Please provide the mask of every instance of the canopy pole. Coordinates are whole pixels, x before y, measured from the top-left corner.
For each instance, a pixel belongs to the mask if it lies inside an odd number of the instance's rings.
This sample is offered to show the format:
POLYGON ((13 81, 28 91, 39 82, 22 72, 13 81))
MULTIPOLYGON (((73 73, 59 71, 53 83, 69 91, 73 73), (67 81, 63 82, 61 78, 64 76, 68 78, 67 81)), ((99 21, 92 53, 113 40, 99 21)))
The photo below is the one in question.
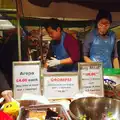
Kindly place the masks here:
POLYGON ((18 38, 18 55, 19 61, 23 60, 21 58, 21 39, 20 26, 20 19, 21 18, 17 17, 17 26, 18 38))
POLYGON ((17 0, 16 1, 17 15, 16 13, 17 17, 17 26, 18 40, 18 57, 19 61, 23 60, 21 58, 21 37, 20 24, 20 7, 19 9, 20 2, 21 1, 17 0))

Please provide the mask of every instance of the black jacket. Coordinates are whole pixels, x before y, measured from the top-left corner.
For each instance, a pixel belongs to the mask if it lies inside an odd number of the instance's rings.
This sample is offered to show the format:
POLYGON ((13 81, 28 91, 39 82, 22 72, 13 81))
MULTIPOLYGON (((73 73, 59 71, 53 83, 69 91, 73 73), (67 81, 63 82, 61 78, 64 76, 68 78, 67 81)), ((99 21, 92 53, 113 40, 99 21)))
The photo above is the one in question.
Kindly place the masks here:
POLYGON ((10 90, 10 86, 8 84, 6 79, 4 75, 1 71, 0 69, 0 95, 2 91, 3 92, 5 90, 10 90))

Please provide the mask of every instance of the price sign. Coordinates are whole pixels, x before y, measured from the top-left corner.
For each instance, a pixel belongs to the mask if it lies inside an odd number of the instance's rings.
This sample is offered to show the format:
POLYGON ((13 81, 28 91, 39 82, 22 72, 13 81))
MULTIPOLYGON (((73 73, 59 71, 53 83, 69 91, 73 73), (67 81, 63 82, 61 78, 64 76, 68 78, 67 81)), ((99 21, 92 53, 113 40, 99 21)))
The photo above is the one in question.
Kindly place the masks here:
POLYGON ((44 96, 48 98, 49 99, 65 98, 72 98, 77 92, 78 94, 79 89, 78 78, 78 74, 76 73, 70 73, 58 74, 54 73, 56 74, 48 75, 50 74, 44 75, 44 93, 43 91, 44 96))
POLYGON ((80 90, 84 91, 82 92, 87 92, 86 96, 86 98, 88 94, 90 94, 89 97, 90 95, 94 96, 93 95, 101 97, 105 96, 104 95, 104 85, 103 76, 103 72, 102 63, 79 63, 78 66, 79 75, 80 85, 80 90))
POLYGON ((41 94, 40 87, 40 62, 38 61, 32 61, 30 62, 13 62, 13 82, 14 94, 14 98, 16 99, 20 99, 23 93, 28 93, 41 94))

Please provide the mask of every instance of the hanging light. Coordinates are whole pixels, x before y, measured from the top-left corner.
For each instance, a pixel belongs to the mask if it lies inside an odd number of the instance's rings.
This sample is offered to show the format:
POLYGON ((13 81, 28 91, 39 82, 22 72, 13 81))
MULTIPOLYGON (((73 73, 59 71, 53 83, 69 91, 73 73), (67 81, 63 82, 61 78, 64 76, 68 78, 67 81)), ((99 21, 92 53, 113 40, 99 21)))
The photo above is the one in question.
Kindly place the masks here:
MULTIPOLYGON (((0 19, 0 30, 5 30, 15 28, 15 26, 8 20, 6 20, 0 19)), ((1 18, 3 16, 1 15, 0 15, 1 18)))

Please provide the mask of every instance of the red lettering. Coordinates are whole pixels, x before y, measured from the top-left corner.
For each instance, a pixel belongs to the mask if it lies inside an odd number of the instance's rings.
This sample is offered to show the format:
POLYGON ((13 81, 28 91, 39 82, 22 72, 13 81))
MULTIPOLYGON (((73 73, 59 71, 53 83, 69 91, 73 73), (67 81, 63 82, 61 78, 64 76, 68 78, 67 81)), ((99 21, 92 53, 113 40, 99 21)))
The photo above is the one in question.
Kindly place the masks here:
POLYGON ((28 82, 28 80, 26 79, 16 79, 16 82, 28 82))
POLYGON ((95 76, 97 74, 95 73, 91 73, 92 76, 95 76))
POLYGON ((70 78, 51 78, 51 82, 57 82, 55 81, 60 82, 68 82, 73 80, 70 78))
POLYGON ((86 76, 96 76, 96 73, 92 72, 93 73, 86 73, 86 76))
POLYGON ((90 76, 92 74, 88 73, 87 72, 87 76, 90 76))
POLYGON ((70 79, 69 77, 68 81, 72 81, 71 77, 70 79))

